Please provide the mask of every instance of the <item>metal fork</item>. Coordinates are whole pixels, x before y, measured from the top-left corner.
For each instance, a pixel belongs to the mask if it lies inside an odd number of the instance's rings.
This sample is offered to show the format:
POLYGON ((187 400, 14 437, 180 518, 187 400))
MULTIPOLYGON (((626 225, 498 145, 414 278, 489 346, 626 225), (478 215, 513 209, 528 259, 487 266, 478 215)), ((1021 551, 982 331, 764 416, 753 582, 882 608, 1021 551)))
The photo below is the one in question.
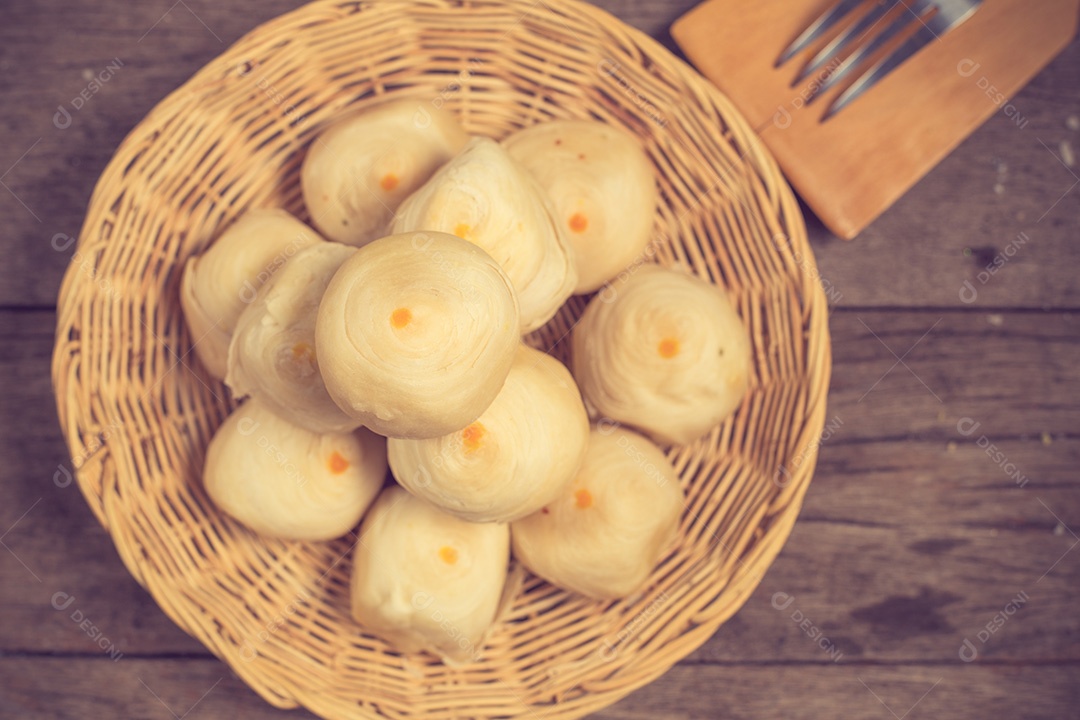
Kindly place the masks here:
MULTIPOLYGON (((923 47, 965 21, 976 11, 982 0, 877 0, 867 11, 823 47, 804 66, 792 84, 796 85, 821 68, 839 64, 809 93, 807 105, 851 74, 871 56, 916 21, 922 26, 896 49, 869 67, 837 97, 822 117, 823 121, 836 114, 923 47), (896 16, 875 34, 878 25, 890 14, 896 16), (845 58, 844 54, 861 42, 859 46, 845 58)), ((826 35, 839 23, 865 4, 867 0, 839 0, 811 24, 785 49, 775 63, 779 67, 826 35)))

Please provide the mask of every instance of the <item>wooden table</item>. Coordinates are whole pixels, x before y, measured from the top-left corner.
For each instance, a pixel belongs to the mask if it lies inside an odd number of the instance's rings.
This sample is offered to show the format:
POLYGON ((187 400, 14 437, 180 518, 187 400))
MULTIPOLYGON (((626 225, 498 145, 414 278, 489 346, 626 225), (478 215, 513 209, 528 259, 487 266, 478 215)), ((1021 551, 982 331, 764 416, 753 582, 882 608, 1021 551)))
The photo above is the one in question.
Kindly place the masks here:
MULTIPOLYGON (((831 300, 834 367, 827 434, 814 481, 791 539, 749 602, 709 642, 662 678, 599 715, 612 718, 810 718, 1077 717, 1080 713, 1080 477, 1080 317, 1080 189, 1074 155, 1080 154, 1080 43, 1075 43, 1012 101, 1027 123, 999 114, 851 245, 832 239, 812 217, 807 222, 831 300), (979 274, 997 258, 1006 261, 993 273, 979 274)), ((294 6, 290 0, 222 4, 208 0, 153 0, 149 2, 43 0, 0 8, 0 84, 3 88, 0 208, 4 219, 0 276, 3 480, 0 491, 0 718, 301 718, 307 713, 272 710, 200 645, 175 627, 126 571, 77 490, 56 470, 70 463, 58 430, 49 378, 56 291, 93 185, 120 140, 154 104, 251 27, 294 6), (79 103, 90 79, 112 66, 110 79, 79 103)), ((611 0, 602 3, 621 18, 668 43, 667 27, 694 0, 611 0)))

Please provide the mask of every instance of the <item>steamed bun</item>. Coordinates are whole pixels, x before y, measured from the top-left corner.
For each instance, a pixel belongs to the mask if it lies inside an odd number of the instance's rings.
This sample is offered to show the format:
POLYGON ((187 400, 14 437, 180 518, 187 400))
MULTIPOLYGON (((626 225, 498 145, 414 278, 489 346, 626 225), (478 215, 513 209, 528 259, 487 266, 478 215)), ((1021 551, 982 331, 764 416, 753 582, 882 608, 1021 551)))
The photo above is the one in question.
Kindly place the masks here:
POLYGON ((415 99, 390 102, 340 120, 317 137, 309 149, 301 170, 301 186, 305 202, 315 224, 329 239, 358 247, 380 237, 400 203, 464 146, 468 137, 454 116, 415 99))
POLYGON ((302 249, 323 240, 318 234, 285 211, 276 209, 255 209, 245 213, 218 238, 203 254, 189 259, 186 263, 181 281, 180 300, 185 319, 191 332, 195 352, 212 377, 221 380, 226 376, 228 350, 233 329, 246 305, 255 299, 258 288, 277 270, 302 249))
POLYGON ((751 355, 749 335, 733 306, 719 288, 690 274, 653 265, 644 265, 627 274, 593 297, 572 335, 573 372, 585 398, 597 415, 635 426, 664 444, 686 444, 708 432, 736 409, 749 388, 751 355))
POLYGON ((538 124, 516 132, 502 142, 509 154, 533 175, 552 201, 555 218, 575 248, 577 274, 575 293, 592 293, 644 254, 653 226, 658 194, 653 167, 637 139, 622 129, 596 121, 558 120, 538 124))
POLYGON ((495 397, 508 374, 519 342, 519 314, 511 283, 496 262, 482 249, 457 237, 437 232, 419 232, 395 235, 369 243, 344 262, 330 282, 320 304, 315 330, 316 354, 328 392, 342 410, 376 432, 391 437, 430 438, 458 431, 479 417, 495 397))
POLYGON ((414 440, 391 439, 388 443, 389 462, 395 477, 405 488, 450 513, 474 522, 511 521, 532 513, 555 498, 575 474, 584 457, 588 435, 588 417, 577 388, 568 370, 555 358, 521 344, 502 390, 479 418, 460 431, 432 439, 414 440))
POLYGON ((485 634, 495 618, 507 576, 509 556, 509 527, 501 523, 473 524, 446 514, 395 485, 384 490, 361 525, 361 539, 355 550, 351 581, 351 616, 366 629, 390 641, 404 653, 426 650, 452 662, 462 662, 477 657, 485 634))
POLYGON ((236 409, 217 430, 208 447, 204 472, 204 482, 208 494, 219 508, 256 532, 265 536, 296 540, 326 540, 338 537, 354 528, 383 485, 387 470, 385 440, 363 429, 350 433, 314 433, 280 418, 256 400, 249 400, 236 409))
POLYGON ((361 423, 343 412, 329 396, 321 375, 315 349, 315 325, 318 308, 327 285, 342 263, 357 250, 353 247, 331 242, 316 244, 301 251, 261 288, 256 298, 240 316, 230 346, 226 383, 236 397, 254 396, 278 415, 315 432, 346 432, 356 429, 361 423))
POLYGON ((517 295, 521 313, 522 333, 534 330, 548 321, 571 294, 576 283, 573 249, 565 235, 555 224, 549 202, 536 182, 499 144, 488 138, 473 138, 459 155, 449 162, 402 204, 391 226, 391 232, 434 230, 456 235, 481 247, 500 264, 510 279, 517 295))
POLYGON ((645 437, 622 428, 606 425, 592 431, 584 463, 574 479, 557 498, 540 511, 511 524, 514 556, 534 573, 560 587, 595 598, 621 598, 641 588, 675 535, 684 500, 676 473, 664 454, 645 437))

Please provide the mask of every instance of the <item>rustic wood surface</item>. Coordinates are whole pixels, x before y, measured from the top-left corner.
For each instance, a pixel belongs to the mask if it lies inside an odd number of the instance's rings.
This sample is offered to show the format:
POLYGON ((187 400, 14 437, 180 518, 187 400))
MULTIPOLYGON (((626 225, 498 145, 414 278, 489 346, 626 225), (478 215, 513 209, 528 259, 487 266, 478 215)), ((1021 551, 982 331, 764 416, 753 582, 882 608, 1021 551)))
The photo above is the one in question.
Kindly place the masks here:
MULTIPOLYGON (((819 466, 792 538, 745 607, 704 646, 657 681, 599 715, 604 718, 935 717, 1074 718, 1080 706, 1080 620, 1075 611, 1080 582, 1080 374, 1080 299, 1078 230, 1080 223, 1080 42, 1075 42, 1012 101, 1028 121, 1023 128, 1000 112, 852 244, 833 239, 812 216, 807 222, 831 303, 834 374, 819 466), (997 256, 1006 261, 992 274, 979 275, 997 256)), ((0 236, 0 379, 4 410, 0 420, 0 718, 309 718, 309 714, 271 709, 201 646, 172 624, 128 574, 65 472, 72 465, 59 434, 49 378, 56 291, 95 180, 124 134, 160 99, 253 26, 296 5, 286 0, 244 4, 193 0, 87 3, 45 0, 0 7, 0 86, 3 95, 0 194, 5 230, 0 236), (111 64, 111 78, 81 103, 80 93, 111 64)), ((694 1, 608 0, 600 5, 671 46, 667 28, 694 1)))

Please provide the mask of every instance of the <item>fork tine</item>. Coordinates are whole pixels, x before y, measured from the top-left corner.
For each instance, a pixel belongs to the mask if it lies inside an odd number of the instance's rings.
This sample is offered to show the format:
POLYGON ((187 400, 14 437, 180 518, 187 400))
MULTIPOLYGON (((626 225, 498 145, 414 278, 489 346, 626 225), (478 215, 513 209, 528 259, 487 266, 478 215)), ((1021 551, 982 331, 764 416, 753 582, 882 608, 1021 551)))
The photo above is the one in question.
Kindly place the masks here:
POLYGON ((852 44, 875 27, 901 0, 878 0, 870 10, 859 19, 859 21, 850 26, 819 51, 803 68, 792 83, 792 87, 799 84, 832 59, 840 55, 852 44))
POLYGON ((883 29, 877 36, 843 61, 839 67, 822 83, 812 90, 807 100, 807 104, 811 103, 818 97, 833 87, 848 75, 861 64, 863 60, 872 55, 933 7, 924 0, 916 0, 907 8, 910 12, 904 12, 883 29))
POLYGON ((910 38, 902 45, 865 72, 851 85, 842 92, 829 108, 822 118, 822 122, 833 116, 849 104, 906 60, 936 38, 932 30, 924 25, 919 31, 910 38))
POLYGON ((863 0, 839 0, 807 27, 782 53, 775 63, 775 67, 781 66, 795 55, 807 47, 831 28, 845 16, 861 4, 863 0))

